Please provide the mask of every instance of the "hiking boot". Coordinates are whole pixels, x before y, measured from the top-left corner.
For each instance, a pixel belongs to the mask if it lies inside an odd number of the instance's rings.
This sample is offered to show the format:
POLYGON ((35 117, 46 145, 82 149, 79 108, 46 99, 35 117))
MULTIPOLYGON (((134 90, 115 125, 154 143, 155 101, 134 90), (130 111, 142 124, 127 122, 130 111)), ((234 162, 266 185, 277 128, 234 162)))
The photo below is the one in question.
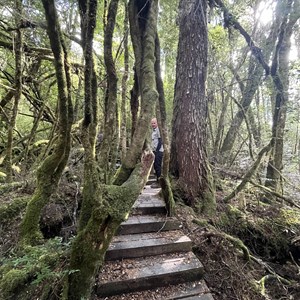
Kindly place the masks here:
POLYGON ((150 187, 153 188, 160 188, 160 186, 158 182, 155 182, 151 184, 150 187))

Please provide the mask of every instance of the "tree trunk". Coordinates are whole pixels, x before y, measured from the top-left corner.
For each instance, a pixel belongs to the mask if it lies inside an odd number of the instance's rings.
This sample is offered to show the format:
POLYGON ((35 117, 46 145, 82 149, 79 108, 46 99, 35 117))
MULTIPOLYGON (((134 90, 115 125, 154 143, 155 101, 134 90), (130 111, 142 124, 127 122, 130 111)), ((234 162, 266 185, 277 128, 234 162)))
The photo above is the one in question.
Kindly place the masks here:
POLYGON ((125 16, 124 21, 124 72, 122 80, 122 84, 121 115, 121 130, 120 137, 121 143, 120 141, 121 149, 121 162, 125 158, 127 149, 127 129, 126 131, 127 125, 126 127, 127 119, 127 111, 126 106, 127 108, 126 102, 127 96, 126 98, 127 90, 127 83, 129 75, 129 61, 128 40, 128 35, 129 31, 128 22, 128 10, 127 1, 124 1, 125 16))
POLYGON ((148 1, 148 0, 139 1, 135 0, 131 0, 129 3, 129 16, 132 41, 136 60, 135 69, 139 85, 138 89, 141 94, 141 112, 132 139, 131 147, 126 156, 114 179, 114 184, 119 185, 123 183, 129 176, 141 155, 141 153, 148 131, 150 122, 153 115, 155 103, 157 102, 158 96, 156 88, 156 81, 154 65, 155 63, 155 42, 157 31, 157 13, 158 5, 157 0, 148 1))
POLYGON ((291 46, 291 36, 293 32, 293 27, 299 18, 300 14, 299 1, 289 1, 285 10, 286 14, 282 23, 280 30, 279 37, 275 52, 271 69, 271 73, 273 80, 276 94, 275 99, 275 104, 273 116, 272 135, 274 145, 270 156, 269 163, 267 168, 266 181, 265 185, 273 189, 277 193, 282 193, 281 184, 282 179, 281 172, 283 168, 282 159, 283 154, 284 134, 288 98, 289 76, 289 54, 291 46), (277 68, 277 63, 278 65, 278 71, 277 68))
POLYGON ((22 94, 22 56, 23 40, 20 25, 22 22, 22 0, 15 0, 16 12, 16 16, 15 21, 17 30, 16 31, 16 35, 14 43, 15 57, 15 86, 14 103, 12 112, 10 120, 8 123, 8 129, 6 151, 6 155, 3 163, 5 167, 7 177, 6 178, 6 183, 11 183, 13 179, 12 160, 13 135, 17 117, 19 104, 22 94))
POLYGON ((113 155, 117 150, 118 144, 117 140, 118 132, 116 124, 118 120, 117 115, 117 80, 118 82, 112 51, 113 34, 115 25, 119 0, 111 0, 109 5, 107 17, 107 21, 104 32, 104 58, 107 75, 107 98, 105 102, 105 120, 103 136, 103 140, 100 146, 99 165, 104 177, 102 179, 105 184, 110 182, 109 174, 111 173, 111 168, 115 169, 115 163, 113 160, 113 155))
POLYGON ((179 43, 178 47, 175 92, 172 135, 170 171, 178 180, 179 187, 185 192, 186 198, 189 203, 196 206, 202 211, 208 214, 213 213, 215 209, 215 199, 212 174, 208 162, 206 151, 206 132, 207 102, 205 96, 205 87, 207 72, 207 46, 208 42, 207 37, 206 2, 198 0, 185 1, 181 0, 179 6, 179 43))
POLYGON ((67 286, 64 293, 64 299, 89 299, 94 280, 96 273, 103 263, 105 254, 112 239, 120 224, 127 218, 134 203, 141 192, 147 180, 153 161, 154 156, 151 152, 145 154, 142 158, 142 162, 138 164, 126 182, 120 186, 99 185, 98 195, 105 195, 94 207, 91 217, 84 229, 79 232, 72 246, 70 265, 70 270, 80 270, 70 274, 67 286))
MULTIPOLYGON (((148 177, 154 156, 151 151, 142 157, 142 163, 137 165, 138 156, 142 151, 154 104, 157 99, 157 93, 155 89, 154 56, 154 50, 156 31, 157 7, 157 1, 146 1, 143 7, 147 7, 147 14, 142 14, 142 18, 145 23, 145 43, 143 67, 141 73, 145 81, 141 80, 138 82, 144 82, 142 97, 144 97, 145 108, 140 116, 139 125, 135 131, 133 147, 128 151, 121 168, 121 172, 116 179, 118 185, 100 185, 95 167, 94 158, 91 145, 87 143, 85 137, 85 143, 87 148, 85 161, 85 178, 83 198, 83 205, 81 211, 80 230, 73 244, 70 263, 70 270, 80 270, 70 274, 64 292, 64 297, 70 299, 80 299, 89 297, 96 272, 103 262, 105 253, 116 230, 129 213, 131 208, 141 191, 148 177)), ((88 6, 85 6, 85 1, 80 1, 85 18, 81 17, 88 22, 82 31, 89 32, 90 39, 84 41, 86 56, 89 52, 90 58, 86 57, 86 63, 91 60, 92 50, 92 39, 96 15, 96 2, 89 1, 88 6), (92 11, 90 5, 94 5, 92 11)), ((86 105, 91 101, 97 102, 95 98, 90 98, 86 93, 85 98, 86 105)), ((90 84, 89 78, 85 78, 85 86, 90 84)), ((90 65, 89 71, 93 70, 93 65, 90 65)), ((85 93, 89 92, 89 88, 85 88, 85 93)), ((89 140, 94 140, 94 134, 89 140)), ((85 76, 89 76, 90 73, 86 72, 85 76)), ((131 5, 136 5, 133 0, 131 5)))
POLYGON ((58 126, 57 133, 58 137, 52 153, 46 158, 37 172, 37 187, 31 200, 29 201, 23 221, 21 225, 21 240, 26 243, 33 244, 37 243, 41 239, 42 235, 39 229, 39 221, 42 208, 47 204, 51 196, 56 190, 62 173, 66 165, 69 155, 71 144, 71 128, 73 117, 73 111, 71 99, 71 93, 70 89, 71 85, 69 70, 69 66, 66 49, 64 43, 61 32, 56 9, 54 4, 54 0, 42 0, 47 21, 47 30, 51 46, 55 59, 55 66, 58 90, 58 126))

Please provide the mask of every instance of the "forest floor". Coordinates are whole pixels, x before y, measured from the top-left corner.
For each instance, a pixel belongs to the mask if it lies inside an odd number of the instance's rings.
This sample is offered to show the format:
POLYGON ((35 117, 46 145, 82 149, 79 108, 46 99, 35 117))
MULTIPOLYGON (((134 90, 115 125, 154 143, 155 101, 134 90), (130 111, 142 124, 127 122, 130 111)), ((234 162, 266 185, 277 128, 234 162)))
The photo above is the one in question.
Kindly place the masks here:
MULTIPOLYGON (((281 223, 282 235, 286 233, 288 249, 277 248, 276 243, 282 243, 281 236, 274 242, 275 237, 273 225, 267 227, 267 233, 264 237, 260 232, 253 230, 253 227, 248 227, 241 233, 239 226, 243 227, 245 223, 255 224, 262 220, 267 220, 277 222, 277 217, 283 204, 264 205, 257 202, 257 195, 247 194, 241 214, 236 214, 234 218, 227 217, 228 206, 232 208, 240 208, 240 202, 237 197, 229 205, 222 202, 224 195, 224 190, 217 193, 217 213, 215 218, 210 219, 202 225, 195 224, 194 220, 200 218, 189 207, 178 201, 176 211, 177 216, 183 224, 183 230, 192 240, 194 244, 194 251, 204 266, 205 272, 204 278, 215 300, 258 300, 262 299, 273 300, 300 300, 300 258, 299 245, 291 244, 291 240, 300 237, 300 226, 285 228, 281 223), (252 257, 248 262, 244 257, 240 247, 237 242, 229 239, 226 234, 241 239, 250 251, 252 257)), ((59 190, 45 211, 43 217, 45 235, 52 236, 58 234, 62 236, 67 241, 72 233, 66 233, 71 226, 70 221, 65 222, 63 216, 67 215, 71 216, 78 205, 77 199, 80 203, 80 190, 77 183, 69 179, 68 174, 64 174, 59 190), (55 229, 56 233, 51 232, 55 227, 50 227, 59 220, 61 221, 59 230, 55 229)), ((8 257, 15 253, 18 237, 19 227, 24 210, 20 214, 4 223, 0 222, 0 267, 8 257)), ((29 197, 33 192, 33 186, 26 186, 16 190, 0 194, 0 205, 11 202, 15 197, 29 197)), ((118 300, 125 299, 141 299, 145 300, 164 299, 164 289, 154 289, 156 290, 136 293, 132 298, 121 296, 114 298, 118 300)), ((299 217, 296 223, 300 223, 299 217)))

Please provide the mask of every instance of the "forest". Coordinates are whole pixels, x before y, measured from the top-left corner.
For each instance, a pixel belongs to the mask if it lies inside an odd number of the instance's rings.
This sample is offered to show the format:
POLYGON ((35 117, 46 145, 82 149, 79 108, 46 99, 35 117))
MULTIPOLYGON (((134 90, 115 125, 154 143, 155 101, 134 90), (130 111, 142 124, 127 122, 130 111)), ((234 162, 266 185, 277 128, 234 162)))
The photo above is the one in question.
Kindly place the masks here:
POLYGON ((106 252, 121 223, 127 219, 151 172, 154 158, 150 145, 152 118, 157 118, 164 147, 162 173, 159 179, 160 194, 166 205, 169 216, 177 216, 192 239, 194 252, 204 265, 204 278, 215 300, 300 299, 300 28, 300 0, 103 0, 1 0, 0 5, 0 299, 98 299, 94 292, 95 280, 104 263, 106 252))

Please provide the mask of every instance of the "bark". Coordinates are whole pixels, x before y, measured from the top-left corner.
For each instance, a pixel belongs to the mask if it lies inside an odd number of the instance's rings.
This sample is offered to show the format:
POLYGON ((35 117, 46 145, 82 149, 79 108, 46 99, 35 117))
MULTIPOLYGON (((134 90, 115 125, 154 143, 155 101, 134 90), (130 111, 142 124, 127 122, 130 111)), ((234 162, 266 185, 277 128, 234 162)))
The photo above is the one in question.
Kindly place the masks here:
POLYGON ((172 136, 170 169, 171 173, 178 179, 178 183, 180 187, 184 192, 187 200, 191 205, 195 205, 202 211, 208 214, 213 213, 215 209, 215 199, 212 175, 208 162, 206 151, 207 136, 206 132, 207 102, 205 96, 205 87, 207 72, 207 37, 206 2, 197 0, 187 1, 181 0, 179 6, 179 42, 178 47, 173 119, 172 136))
POLYGON ((20 102, 22 94, 22 70, 23 40, 21 29, 20 30, 19 26, 22 22, 21 15, 22 17, 22 0, 15 0, 16 12, 16 27, 17 27, 14 47, 15 53, 15 86, 14 101, 12 113, 10 120, 8 124, 7 142, 6 149, 6 155, 3 163, 5 168, 7 177, 6 178, 6 183, 11 183, 13 178, 12 159, 13 136, 14 128, 15 128, 18 111, 19 102, 20 102))
POLYGON ((146 137, 151 119, 153 115, 155 103, 157 102, 158 96, 156 88, 156 81, 154 65, 155 63, 155 42, 157 31, 157 15, 158 5, 157 0, 147 1, 148 0, 141 1, 131 0, 129 3, 129 16, 132 41, 135 55, 136 63, 135 67, 141 95, 141 112, 137 122, 137 126, 133 135, 130 151, 128 151, 125 158, 114 179, 114 184, 120 185, 127 179, 139 159, 146 137))
POLYGON ((127 87, 127 83, 129 75, 129 61, 128 40, 128 35, 129 31, 128 24, 128 10, 127 1, 124 1, 125 10, 124 25, 124 73, 122 79, 122 87, 121 108, 121 130, 120 137, 121 143, 120 141, 121 149, 121 162, 125 158, 127 149, 127 132, 126 128, 127 116, 126 101, 127 87))
POLYGON ((115 25, 119 0, 111 0, 108 8, 107 21, 105 28, 104 39, 104 58, 107 76, 107 99, 105 107, 105 120, 103 138, 100 148, 99 165, 104 177, 102 178, 103 182, 108 183, 110 182, 109 173, 110 175, 111 168, 115 169, 115 162, 113 159, 114 154, 117 150, 118 145, 117 141, 118 133, 118 126, 116 126, 118 120, 117 115, 117 82, 118 80, 114 61, 112 51, 113 34, 115 25))
POLYGON ((291 46, 291 36, 293 32, 293 28, 300 16, 300 1, 291 1, 287 1, 286 14, 281 25, 279 37, 274 56, 271 69, 271 74, 275 87, 275 104, 273 116, 272 135, 274 145, 270 156, 269 163, 267 168, 266 181, 265 185, 278 193, 282 193, 282 181, 281 172, 283 168, 282 158, 283 156, 284 136, 288 98, 289 76, 289 54, 291 46))
POLYGON ((73 113, 70 90, 71 85, 69 71, 69 67, 66 49, 62 37, 56 9, 53 0, 43 0, 43 4, 47 21, 47 30, 51 46, 55 60, 55 66, 58 91, 58 122, 57 140, 52 153, 46 158, 37 172, 37 187, 31 200, 29 201, 23 221, 21 225, 21 241, 24 243, 34 244, 39 242, 42 237, 39 227, 39 222, 42 208, 47 204, 51 196, 56 190, 62 173, 66 165, 69 156, 70 148, 70 135, 73 113))

